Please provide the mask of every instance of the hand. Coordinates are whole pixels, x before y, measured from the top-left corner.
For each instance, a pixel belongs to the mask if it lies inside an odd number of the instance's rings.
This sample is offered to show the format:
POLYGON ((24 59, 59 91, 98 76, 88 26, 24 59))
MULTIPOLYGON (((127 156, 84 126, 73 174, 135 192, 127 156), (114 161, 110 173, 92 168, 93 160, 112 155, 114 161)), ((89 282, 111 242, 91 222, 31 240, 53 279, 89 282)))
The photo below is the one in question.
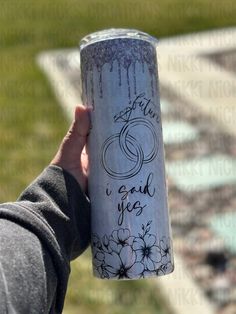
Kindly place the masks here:
POLYGON ((59 166, 73 175, 78 182, 83 191, 85 192, 87 188, 88 159, 86 151, 86 147, 87 137, 89 133, 90 127, 90 122, 89 111, 91 110, 82 106, 77 106, 75 109, 74 121, 72 123, 60 146, 58 151, 53 159, 50 164, 59 166))

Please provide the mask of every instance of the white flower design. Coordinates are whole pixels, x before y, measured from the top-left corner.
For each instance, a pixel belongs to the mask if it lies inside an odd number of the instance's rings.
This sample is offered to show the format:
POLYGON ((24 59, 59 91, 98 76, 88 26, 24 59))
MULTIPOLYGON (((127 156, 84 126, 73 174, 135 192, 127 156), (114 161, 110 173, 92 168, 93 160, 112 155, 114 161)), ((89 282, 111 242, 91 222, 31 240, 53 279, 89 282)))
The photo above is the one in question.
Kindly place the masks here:
POLYGON ((162 258, 162 260, 163 264, 166 264, 170 262, 170 248, 169 239, 168 241, 166 237, 165 238, 164 236, 160 242, 160 247, 162 258))
POLYGON ((156 237, 154 235, 146 234, 143 238, 139 237, 135 238, 133 244, 133 248, 135 251, 137 255, 137 261, 138 261, 142 262, 147 270, 152 271, 156 269, 157 267, 157 263, 160 263, 162 258, 159 247, 155 245, 156 241, 156 237))
POLYGON ((106 270, 110 273, 112 277, 116 277, 119 279, 132 278, 136 277, 140 277, 144 269, 144 265, 140 262, 136 262, 136 255, 135 253, 130 246, 127 245, 122 248, 119 254, 116 252, 114 252, 110 254, 105 254, 105 258, 106 270))
POLYGON ((121 251, 122 247, 126 246, 127 245, 132 245, 132 244, 134 237, 131 237, 130 235, 130 231, 127 229, 120 228, 119 230, 114 230, 110 238, 110 246, 112 249, 114 251, 118 253, 121 251))

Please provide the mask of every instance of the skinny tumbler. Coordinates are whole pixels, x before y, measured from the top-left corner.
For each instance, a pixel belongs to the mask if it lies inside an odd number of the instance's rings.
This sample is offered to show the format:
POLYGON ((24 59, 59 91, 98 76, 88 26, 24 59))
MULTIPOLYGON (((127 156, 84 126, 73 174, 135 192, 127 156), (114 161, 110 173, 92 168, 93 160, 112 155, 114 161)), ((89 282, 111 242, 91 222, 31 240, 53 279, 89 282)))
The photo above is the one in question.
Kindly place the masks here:
POLYGON ((136 30, 122 29, 110 29, 91 34, 81 40, 80 46, 82 97, 84 105, 92 107, 91 116, 92 129, 89 137, 88 150, 90 168, 88 181, 91 204, 91 242, 94 276, 104 279, 136 279, 167 274, 173 271, 174 267, 167 198, 162 130, 158 81, 156 47, 156 39, 146 34, 136 30))

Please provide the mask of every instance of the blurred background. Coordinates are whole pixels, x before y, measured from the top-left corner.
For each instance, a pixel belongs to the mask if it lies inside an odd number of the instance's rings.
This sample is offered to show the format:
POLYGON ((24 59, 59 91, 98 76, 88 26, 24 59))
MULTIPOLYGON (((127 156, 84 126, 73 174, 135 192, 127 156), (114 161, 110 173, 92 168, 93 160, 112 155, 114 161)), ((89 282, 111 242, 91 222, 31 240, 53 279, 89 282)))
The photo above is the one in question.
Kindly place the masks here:
MULTIPOLYGON (((77 46, 80 39, 88 33, 101 29, 113 27, 136 28, 159 38, 231 26, 235 26, 236 8, 236 2, 232 0, 219 1, 201 0, 184 1, 180 0, 118 0, 89 0, 85 1, 77 0, 58 0, 54 1, 44 0, 37 1, 29 0, 0 0, 0 11, 0 202, 12 201, 16 199, 21 191, 48 165, 69 125, 67 120, 52 91, 45 76, 38 67, 35 61, 37 54, 44 50, 60 49, 77 46)), ((90 251, 72 264, 72 275, 69 285, 64 314, 85 313, 136 313, 153 313, 166 314, 171 313, 168 304, 163 298, 160 292, 153 288, 152 284, 145 281, 121 282, 104 282, 93 278, 91 273, 90 251)))

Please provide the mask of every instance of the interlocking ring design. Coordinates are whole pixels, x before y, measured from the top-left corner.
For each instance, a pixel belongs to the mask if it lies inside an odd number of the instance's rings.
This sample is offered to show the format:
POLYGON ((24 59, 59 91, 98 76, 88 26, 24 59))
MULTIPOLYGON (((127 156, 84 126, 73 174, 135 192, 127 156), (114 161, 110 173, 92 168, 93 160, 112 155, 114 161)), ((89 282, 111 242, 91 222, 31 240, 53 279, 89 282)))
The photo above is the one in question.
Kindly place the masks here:
POLYGON ((109 137, 104 143, 102 147, 102 151, 101 162, 108 175, 116 179, 127 179, 132 177, 139 173, 144 163, 148 163, 152 161, 156 156, 158 152, 158 141, 154 126, 151 122, 143 118, 134 118, 125 124, 122 128, 120 132, 116 134, 109 137), (107 160, 107 154, 110 148, 111 143, 112 144, 116 142, 118 142, 121 150, 125 157, 131 161, 134 162, 134 166, 130 169, 126 171, 116 171, 109 166, 107 160), (147 128, 151 136, 152 136, 153 146, 149 152, 144 152, 139 140, 130 134, 131 129, 136 127, 141 128, 147 128))

